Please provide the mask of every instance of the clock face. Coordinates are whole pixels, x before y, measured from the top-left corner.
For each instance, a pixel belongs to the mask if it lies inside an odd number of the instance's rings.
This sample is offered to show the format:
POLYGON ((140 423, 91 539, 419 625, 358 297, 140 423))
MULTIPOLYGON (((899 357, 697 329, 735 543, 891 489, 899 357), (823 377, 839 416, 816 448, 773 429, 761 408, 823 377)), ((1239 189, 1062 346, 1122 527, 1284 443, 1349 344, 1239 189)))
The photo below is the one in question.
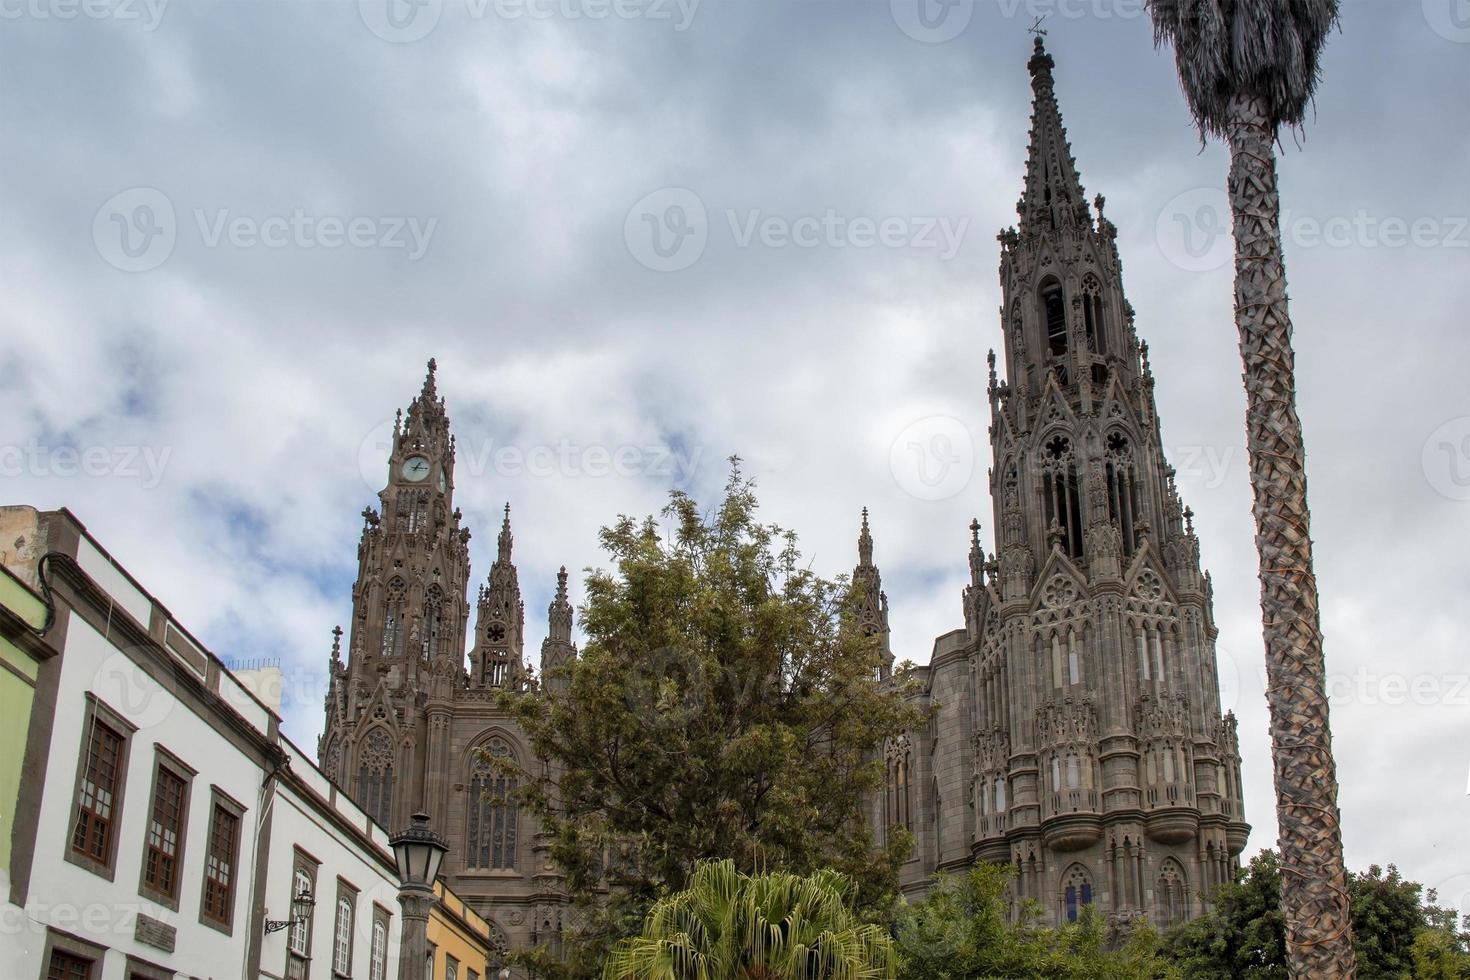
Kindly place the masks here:
POLYGON ((404 478, 414 482, 420 482, 427 478, 430 472, 430 464, 427 458, 420 456, 411 456, 404 461, 401 468, 401 472, 404 478))

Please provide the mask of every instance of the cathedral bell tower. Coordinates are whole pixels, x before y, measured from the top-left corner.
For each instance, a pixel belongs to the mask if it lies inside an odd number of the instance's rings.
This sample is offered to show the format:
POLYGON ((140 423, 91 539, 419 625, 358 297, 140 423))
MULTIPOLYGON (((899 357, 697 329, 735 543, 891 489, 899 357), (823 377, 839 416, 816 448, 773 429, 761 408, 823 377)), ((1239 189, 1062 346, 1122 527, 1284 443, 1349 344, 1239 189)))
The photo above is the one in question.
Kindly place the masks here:
POLYGON ((1101 196, 1088 205, 1054 92, 1054 62, 1038 36, 1029 65, 1033 91, 1032 126, 1018 226, 1000 232, 1004 379, 999 379, 994 351, 989 358, 995 556, 986 559, 973 524, 965 615, 971 640, 968 798, 973 809, 969 848, 977 858, 1016 864, 1015 898, 1039 900, 1053 921, 1068 921, 1090 903, 1116 921, 1146 918, 1163 928, 1203 911, 1198 897, 1230 877, 1246 840, 1233 716, 1221 714, 1210 587, 1199 566, 1199 544, 1164 454, 1148 359, 1123 290, 1116 227, 1104 216, 1101 196))
POLYGON ((384 488, 379 493, 379 509, 366 509, 358 551, 359 571, 352 592, 353 615, 347 663, 335 648, 325 728, 318 753, 327 772, 387 828, 401 828, 422 799, 424 733, 419 701, 449 698, 462 663, 468 612, 465 596, 469 573, 468 530, 461 527, 461 513, 453 507, 454 445, 443 400, 437 395, 435 362, 431 359, 421 393, 395 420, 384 488))
POLYGON ((472 687, 487 688, 515 687, 520 684, 524 674, 523 651, 524 623, 524 605, 512 556, 513 538, 510 521, 510 509, 507 503, 497 545, 497 556, 491 568, 487 582, 479 589, 476 625, 476 641, 471 654, 470 683, 472 687))

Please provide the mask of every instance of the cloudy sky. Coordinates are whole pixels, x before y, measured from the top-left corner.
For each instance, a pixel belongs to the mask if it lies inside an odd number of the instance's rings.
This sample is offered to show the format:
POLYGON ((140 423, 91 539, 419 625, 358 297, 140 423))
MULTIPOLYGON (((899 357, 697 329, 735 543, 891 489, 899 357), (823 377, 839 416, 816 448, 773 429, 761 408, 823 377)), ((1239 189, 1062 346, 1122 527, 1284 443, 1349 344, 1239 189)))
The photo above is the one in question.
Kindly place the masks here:
MULTIPOLYGON (((996 231, 1014 220, 1029 122, 1028 26, 1047 13, 1059 95, 1087 192, 1106 194, 1140 331, 1150 341, 1165 439, 1214 575, 1224 699, 1240 715, 1252 850, 1275 842, 1239 364, 1230 312, 1229 236, 1219 222, 1226 154, 1200 142, 1138 2, 1134 0, 732 0, 0 0, 0 462, 5 501, 68 508, 174 613, 225 658, 278 658, 288 673, 287 732, 314 746, 332 625, 347 622, 360 513, 382 484, 382 427, 419 390, 426 358, 436 355, 460 449, 457 499, 471 528, 476 580, 487 573, 500 506, 511 502, 534 651, 557 566, 597 566, 596 529, 619 513, 651 513, 673 484, 712 500, 736 452, 759 482, 766 518, 797 528, 818 569, 834 574, 852 568, 859 508, 869 506, 900 656, 926 662, 933 636, 958 626, 970 516, 989 526, 984 355, 999 342, 996 231), (913 441, 955 462, 940 481, 910 452, 913 441)), ((1470 17, 1462 0, 1348 0, 1309 127, 1282 148, 1289 263, 1349 866, 1392 862, 1470 908, 1470 664, 1464 640, 1470 575, 1469 196, 1470 17)))

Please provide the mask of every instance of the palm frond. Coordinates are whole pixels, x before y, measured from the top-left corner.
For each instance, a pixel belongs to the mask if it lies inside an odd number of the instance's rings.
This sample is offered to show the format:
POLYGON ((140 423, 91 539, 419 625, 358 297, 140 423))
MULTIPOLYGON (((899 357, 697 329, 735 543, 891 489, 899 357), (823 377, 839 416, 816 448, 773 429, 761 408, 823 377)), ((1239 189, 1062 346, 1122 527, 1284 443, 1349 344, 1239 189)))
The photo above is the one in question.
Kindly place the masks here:
POLYGON ((1274 128, 1300 126, 1320 78, 1322 53, 1328 36, 1339 19, 1339 0, 1146 0, 1153 22, 1156 45, 1173 45, 1181 86, 1202 135, 1226 136, 1230 101, 1240 95, 1260 99, 1274 128))

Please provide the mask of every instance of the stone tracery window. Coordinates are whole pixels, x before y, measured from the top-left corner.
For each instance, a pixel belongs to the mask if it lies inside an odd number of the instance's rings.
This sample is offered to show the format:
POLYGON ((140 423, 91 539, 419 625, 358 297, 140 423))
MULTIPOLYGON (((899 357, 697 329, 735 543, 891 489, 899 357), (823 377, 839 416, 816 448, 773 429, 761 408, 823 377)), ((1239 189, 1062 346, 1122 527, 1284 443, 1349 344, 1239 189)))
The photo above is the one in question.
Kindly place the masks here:
POLYGON ((472 868, 514 870, 517 866, 518 805, 513 796, 519 784, 514 777, 494 768, 490 760, 507 760, 515 758, 505 739, 495 737, 483 745, 477 753, 471 768, 467 852, 467 865, 472 868))
POLYGON ((434 583, 427 588, 424 605, 421 645, 421 657, 425 660, 429 660, 441 652, 441 644, 442 614, 444 603, 443 591, 438 584, 434 583))
POLYGON ((1124 555, 1131 556, 1138 546, 1136 523, 1140 520, 1138 481, 1133 451, 1127 438, 1121 432, 1110 433, 1105 442, 1105 471, 1110 519, 1118 526, 1121 535, 1124 555))
POLYGON ((394 782, 395 751, 389 734, 384 728, 373 728, 365 738, 358 752, 358 802, 376 822, 390 830, 394 782))
POLYGON ((1078 475, 1072 443, 1066 436, 1058 434, 1047 440, 1042 447, 1044 519, 1048 535, 1059 535, 1063 552, 1074 559, 1079 559, 1083 556, 1082 513, 1078 475))
POLYGON ((887 822, 890 827, 901 827, 912 832, 912 751, 907 737, 901 736, 890 744, 888 751, 888 807, 887 822))
POLYGON ((382 656, 397 656, 402 654, 407 629, 406 616, 406 584, 401 577, 396 576, 388 582, 385 591, 385 613, 382 644, 382 656))
MULTIPOLYGON (((1039 294, 1043 313, 1046 336, 1047 349, 1052 356, 1060 362, 1066 355, 1068 348, 1068 338, 1065 307, 1062 284, 1052 276, 1041 285, 1039 294)), ((1064 385, 1067 381, 1066 368, 1064 364, 1058 363, 1059 379, 1064 385)))
POLYGON ((1084 280, 1082 286, 1082 302, 1085 332, 1089 350, 1099 355, 1106 355, 1107 351, 1101 284, 1095 276, 1089 274, 1084 280))
POLYGON ((1188 898, 1186 878, 1183 870, 1173 858, 1167 858, 1164 862, 1155 886, 1155 898, 1160 928, 1166 928, 1182 923, 1188 916, 1188 898))
POLYGON ((1082 907, 1092 904, 1093 894, 1091 877, 1081 865, 1073 865, 1064 878, 1063 901, 1065 921, 1070 922, 1077 921, 1082 907))
POLYGON ((428 527, 428 513, 429 493, 428 489, 407 489, 399 492, 395 512, 395 530, 400 532, 415 533, 426 531, 428 527))

